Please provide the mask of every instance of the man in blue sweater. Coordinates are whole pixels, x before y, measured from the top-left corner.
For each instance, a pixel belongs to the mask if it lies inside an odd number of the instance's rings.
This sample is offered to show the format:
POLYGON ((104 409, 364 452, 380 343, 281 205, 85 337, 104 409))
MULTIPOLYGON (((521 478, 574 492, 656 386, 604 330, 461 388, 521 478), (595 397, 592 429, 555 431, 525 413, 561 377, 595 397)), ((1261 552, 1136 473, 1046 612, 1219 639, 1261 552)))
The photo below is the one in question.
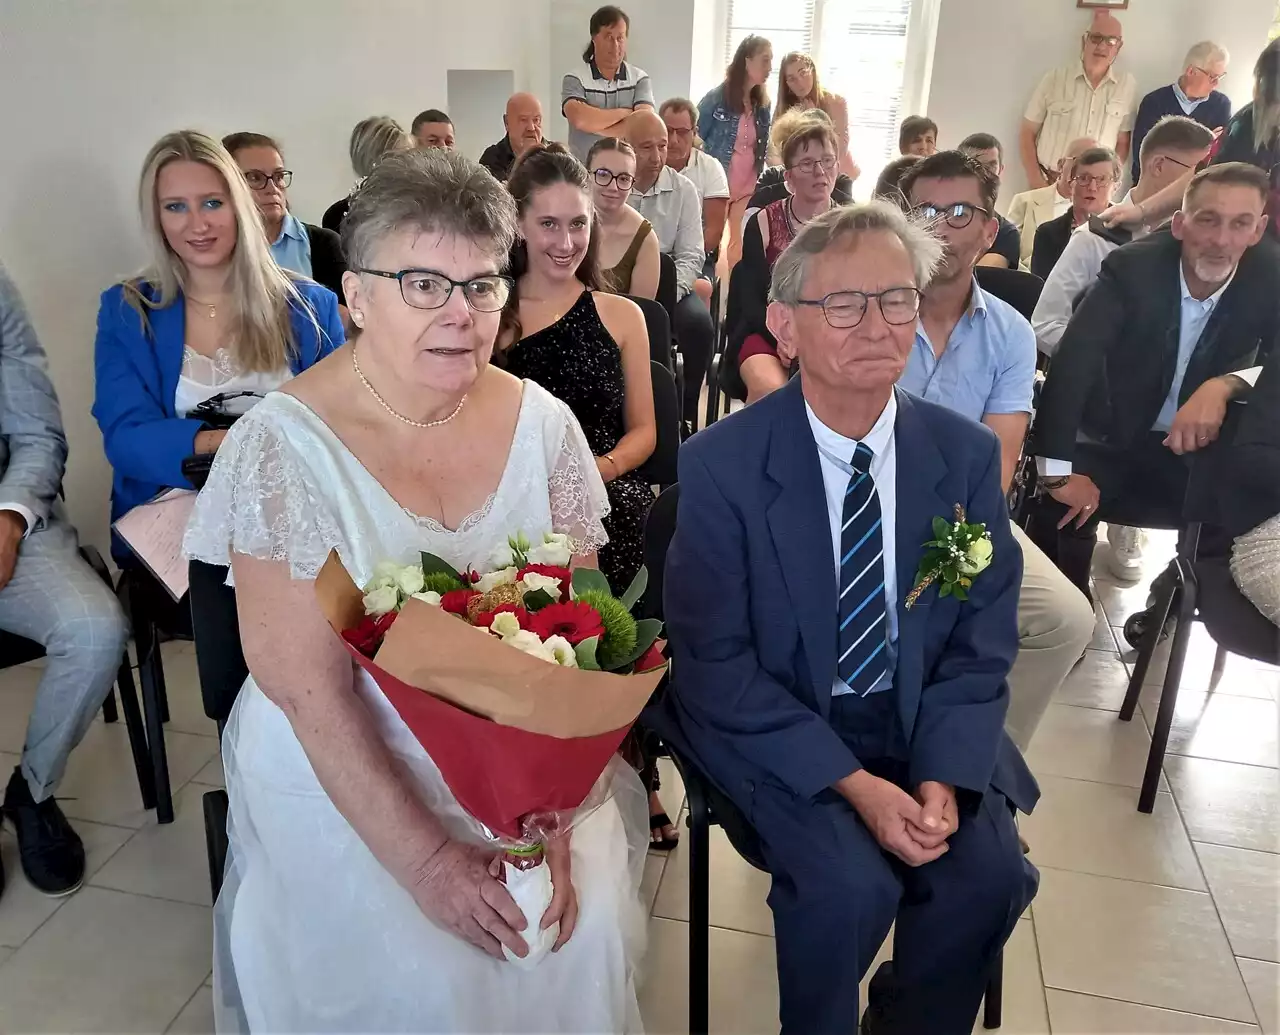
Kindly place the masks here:
POLYGON ((1231 117, 1231 100, 1216 88, 1226 74, 1229 56, 1225 48, 1211 41, 1201 41, 1190 49, 1183 63, 1183 71, 1178 80, 1171 85, 1154 90, 1142 99, 1134 125, 1132 149, 1132 180, 1135 185, 1141 177, 1139 158, 1142 140, 1161 118, 1170 115, 1186 115, 1212 130, 1221 130, 1231 117))

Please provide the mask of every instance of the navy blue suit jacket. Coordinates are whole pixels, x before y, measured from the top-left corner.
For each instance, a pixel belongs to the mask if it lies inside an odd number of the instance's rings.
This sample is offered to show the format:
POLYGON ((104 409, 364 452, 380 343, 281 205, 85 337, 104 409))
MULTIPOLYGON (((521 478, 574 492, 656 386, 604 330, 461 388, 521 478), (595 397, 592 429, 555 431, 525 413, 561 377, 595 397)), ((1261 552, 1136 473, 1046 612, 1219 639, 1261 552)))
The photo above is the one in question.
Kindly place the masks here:
MULTIPOLYGON (((176 417, 175 394, 183 363, 185 332, 185 307, 181 296, 167 307, 149 310, 146 326, 136 309, 126 301, 122 284, 118 284, 102 293, 95 346, 95 400, 92 410, 102 432, 106 454, 113 470, 111 514, 112 522, 133 507, 151 499, 164 488, 191 487, 181 470, 183 460, 194 452, 194 437, 204 426, 200 420, 176 417)), ((290 315, 295 347, 289 364, 296 375, 343 344, 345 337, 334 292, 307 279, 296 279, 295 285, 310 314, 291 303, 290 315)), ((143 285, 150 298, 157 295, 149 285, 143 285)))
MULTIPOLYGON (((828 722, 837 664, 836 571, 819 459, 798 377, 783 389, 691 438, 680 450, 678 519, 665 570, 664 610, 673 662, 669 690, 647 721, 712 779, 749 817, 755 784, 763 781, 807 800, 861 766, 828 722)), ((1009 529, 997 437, 985 426, 898 390, 896 529, 899 640, 893 690, 909 753, 909 787, 934 779, 981 795, 992 784, 1025 812, 1039 797, 1035 781, 1003 730, 1008 700, 1006 677, 1018 648, 1017 607, 1023 560, 1009 529), (994 543, 993 563, 974 580, 968 603, 940 597, 935 584, 908 611, 904 606, 935 516, 951 520, 957 502, 972 522, 986 522, 994 543)))

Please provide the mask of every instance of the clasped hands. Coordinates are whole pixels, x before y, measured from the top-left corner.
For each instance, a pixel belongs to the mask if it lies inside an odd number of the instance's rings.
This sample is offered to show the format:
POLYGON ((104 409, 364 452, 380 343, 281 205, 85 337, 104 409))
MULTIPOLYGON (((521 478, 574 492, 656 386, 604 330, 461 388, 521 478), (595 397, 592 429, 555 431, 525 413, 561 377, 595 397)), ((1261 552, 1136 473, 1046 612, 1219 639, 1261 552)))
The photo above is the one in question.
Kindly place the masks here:
POLYGON ((881 847, 909 866, 917 867, 933 861, 948 851, 947 839, 958 829, 959 822, 954 788, 938 781, 922 781, 913 796, 892 782, 876 777, 862 769, 841 780, 837 788, 859 815, 881 847))

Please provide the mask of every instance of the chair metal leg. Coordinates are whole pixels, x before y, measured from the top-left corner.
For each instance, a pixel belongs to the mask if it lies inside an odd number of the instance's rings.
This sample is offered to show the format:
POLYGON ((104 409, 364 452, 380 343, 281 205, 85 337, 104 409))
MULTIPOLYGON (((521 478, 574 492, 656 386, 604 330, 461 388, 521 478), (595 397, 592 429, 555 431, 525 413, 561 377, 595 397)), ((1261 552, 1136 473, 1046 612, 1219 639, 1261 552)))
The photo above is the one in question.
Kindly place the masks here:
POLYGON ((991 1030, 999 1028, 1002 1022, 1003 960, 1002 952, 996 960, 984 994, 983 1011, 983 1029, 991 1030))
POLYGON ((707 1035, 709 1028, 709 829, 705 805, 696 809, 690 800, 688 820, 689 836, 690 888, 689 959, 689 1035, 707 1035))
POLYGON ((1214 691, 1219 683, 1224 671, 1229 652, 1224 646, 1218 645, 1215 654, 1208 689, 1210 693, 1214 691))
POLYGON ((138 674, 142 692, 142 706, 150 765, 150 772, 158 823, 173 823, 174 816, 171 787, 168 773, 166 745, 164 740, 163 679, 158 630, 146 612, 143 596, 134 585, 129 585, 126 592, 127 610, 133 632, 138 661, 138 674))
POLYGON ((103 719, 104 723, 110 724, 118 722, 119 716, 114 688, 111 688, 108 692, 103 702, 102 709, 103 719))
POLYGON ((1188 562, 1178 559, 1181 585, 1175 629, 1154 726, 1151 732, 1151 745, 1139 798, 1138 811, 1148 814, 1152 812, 1161 769, 1173 718, 1197 603, 1197 587, 1188 562))
MULTIPOLYGON (((1122 721, 1130 721, 1133 717, 1152 658, 1159 644, 1161 633, 1166 624, 1179 587, 1179 579, 1175 577, 1168 579, 1150 613, 1151 621, 1141 646, 1119 715, 1122 721)), ((1178 565, 1176 558, 1170 565, 1178 565)))
POLYGON ((151 758, 144 724, 133 679, 130 660, 127 650, 123 654, 122 662, 117 675, 121 708, 124 714, 134 765, 144 809, 152 809, 156 807, 155 785, 151 758))

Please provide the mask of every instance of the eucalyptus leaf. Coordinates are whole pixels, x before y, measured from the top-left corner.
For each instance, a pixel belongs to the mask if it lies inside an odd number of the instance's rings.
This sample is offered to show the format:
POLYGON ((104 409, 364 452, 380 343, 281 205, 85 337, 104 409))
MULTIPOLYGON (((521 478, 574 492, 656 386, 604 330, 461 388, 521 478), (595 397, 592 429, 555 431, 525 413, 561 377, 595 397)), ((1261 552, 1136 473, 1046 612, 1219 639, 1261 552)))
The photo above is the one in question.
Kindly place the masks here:
POLYGON ((579 567, 573 570, 571 584, 575 597, 580 597, 583 593, 592 590, 612 595, 607 579, 597 568, 579 567))
POLYGON ((424 576, 434 573, 441 573, 456 579, 459 585, 465 587, 469 585, 462 577, 458 571, 438 556, 424 551, 421 555, 421 562, 424 576))
POLYGON ((600 667, 597 660, 597 649, 600 637, 591 637, 578 643, 574 649, 579 668, 586 671, 599 671, 600 667))
POLYGON ((623 606, 629 611, 633 609, 643 595, 648 585, 648 579, 647 568, 642 565, 638 570, 632 582, 620 599, 623 606))

